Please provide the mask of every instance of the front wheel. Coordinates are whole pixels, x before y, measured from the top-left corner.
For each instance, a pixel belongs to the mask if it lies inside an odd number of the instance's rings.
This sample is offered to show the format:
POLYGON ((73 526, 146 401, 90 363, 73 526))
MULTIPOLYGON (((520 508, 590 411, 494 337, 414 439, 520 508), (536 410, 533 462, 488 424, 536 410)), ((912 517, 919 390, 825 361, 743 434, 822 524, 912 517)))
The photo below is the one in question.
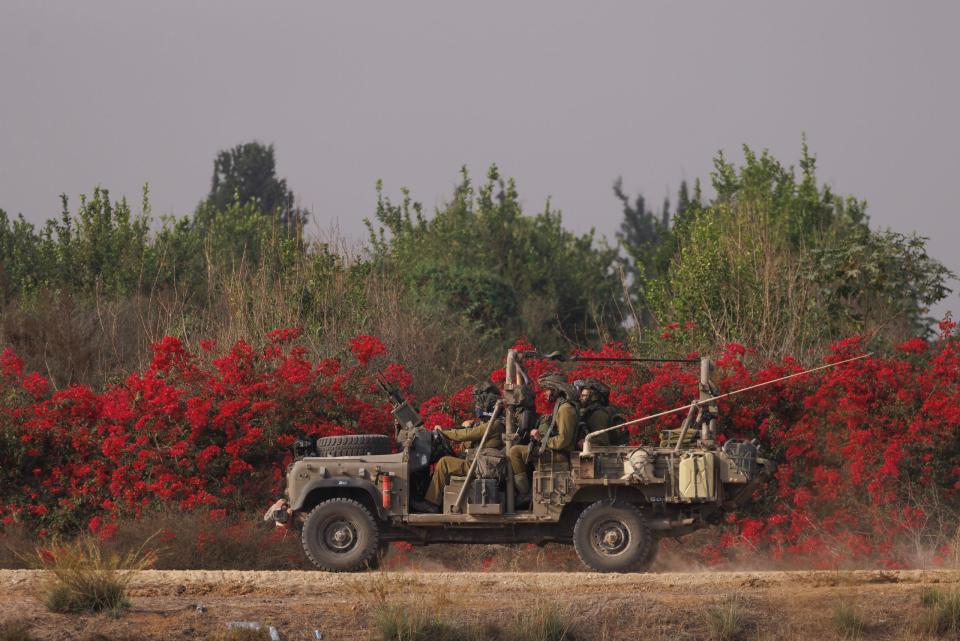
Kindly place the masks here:
POLYGON ((329 499, 315 507, 307 517, 302 529, 302 543, 307 556, 320 569, 333 572, 352 572, 365 570, 376 565, 379 546, 379 533, 377 523, 369 511, 361 503, 345 498, 329 499))
POLYGON ((635 506, 626 503, 606 501, 598 501, 585 509, 578 518, 573 530, 573 543, 578 556, 583 563, 592 569, 601 572, 626 572, 647 570, 655 555, 654 540, 643 516, 635 506))

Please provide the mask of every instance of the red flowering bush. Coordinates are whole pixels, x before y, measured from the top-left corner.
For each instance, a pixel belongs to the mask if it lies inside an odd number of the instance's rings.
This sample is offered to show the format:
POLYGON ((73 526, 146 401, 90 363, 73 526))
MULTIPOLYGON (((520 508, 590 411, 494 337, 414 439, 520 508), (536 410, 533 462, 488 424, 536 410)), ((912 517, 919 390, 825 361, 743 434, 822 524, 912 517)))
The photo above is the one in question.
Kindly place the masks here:
MULTIPOLYGON (((385 361, 385 345, 370 335, 350 340, 351 358, 326 358, 313 363, 297 343, 299 329, 279 329, 257 347, 241 340, 214 360, 188 352, 179 339, 168 337, 155 345, 151 367, 100 393, 78 386, 56 391, 38 374, 24 372, 18 357, 7 349, 0 356, 0 519, 25 524, 40 532, 88 530, 109 539, 120 522, 159 505, 219 515, 266 505, 280 490, 291 443, 300 436, 391 432, 390 407, 378 394, 370 376, 374 362, 389 380, 405 390, 413 378, 402 365, 385 361)), ((702 552, 710 561, 753 552, 825 566, 882 561, 891 566, 944 559, 956 534, 960 475, 960 339, 952 322, 944 322, 937 340, 910 339, 882 356, 871 356, 821 372, 769 385, 719 402, 721 438, 757 438, 779 465, 774 478, 741 513, 730 514, 720 536, 702 552)), ((697 395, 697 368, 669 362, 642 369, 626 363, 588 362, 566 372, 570 380, 592 375, 612 386, 611 400, 632 419, 683 405, 697 395)), ((765 364, 748 348, 730 343, 717 358, 717 383, 724 392, 802 371, 795 358, 765 364)), ((434 395, 419 406, 426 425, 452 426, 472 411, 469 386, 448 397, 434 395)), ((678 426, 681 414, 631 427, 633 442, 654 444, 657 430, 678 426)), ((832 344, 828 363, 862 353, 863 339, 855 337, 832 344)), ((628 356, 621 345, 609 344, 584 356, 628 356)), ((533 378, 558 365, 537 358, 527 363, 533 378)), ((549 411, 544 394, 538 394, 538 408, 549 411)), ((490 375, 499 384, 505 377, 501 368, 490 375)), ((216 345, 204 342, 203 352, 216 351, 216 345)), ((516 349, 531 348, 521 340, 516 349)))
MULTIPOLYGON (((170 503, 180 508, 235 509, 259 507, 279 492, 285 467, 290 461, 289 447, 297 437, 386 432, 391 426, 389 406, 374 390, 366 365, 383 349, 379 341, 364 341, 354 365, 337 358, 311 363, 302 347, 294 345, 299 329, 282 329, 271 332, 260 348, 239 340, 226 354, 207 363, 187 351, 180 340, 169 336, 153 346, 154 355, 149 368, 98 394, 80 385, 53 392, 41 376, 23 373, 21 361, 8 349, 0 357, 0 482, 0 516, 4 523, 25 522, 41 532, 86 529, 109 539, 119 519, 138 516, 146 507, 170 503)), ((410 383, 410 375, 399 364, 386 364, 386 375, 403 389, 410 383)))

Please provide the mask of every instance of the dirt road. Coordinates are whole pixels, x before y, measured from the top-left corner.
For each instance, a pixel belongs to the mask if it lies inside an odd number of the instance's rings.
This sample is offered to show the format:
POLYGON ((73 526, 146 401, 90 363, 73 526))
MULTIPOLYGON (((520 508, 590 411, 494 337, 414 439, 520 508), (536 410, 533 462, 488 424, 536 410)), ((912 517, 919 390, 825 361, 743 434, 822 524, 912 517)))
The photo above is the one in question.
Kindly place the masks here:
POLYGON ((917 620, 923 615, 920 594, 933 588, 947 594, 960 589, 960 571, 763 572, 669 573, 618 575, 587 573, 486 573, 372 572, 356 575, 338 575, 319 572, 145 571, 133 581, 131 607, 121 618, 49 614, 35 598, 43 577, 34 571, 0 570, 0 621, 24 621, 37 639, 83 639, 100 632, 110 639, 206 639, 233 620, 256 621, 276 626, 284 639, 311 639, 317 629, 327 641, 377 638, 373 621, 387 603, 409 608, 428 607, 445 619, 466 623, 510 620, 526 608, 557 604, 577 639, 705 639, 710 625, 701 614, 704 609, 733 604, 744 624, 743 639, 837 639, 836 604, 847 603, 868 625, 869 639, 918 639, 917 620))

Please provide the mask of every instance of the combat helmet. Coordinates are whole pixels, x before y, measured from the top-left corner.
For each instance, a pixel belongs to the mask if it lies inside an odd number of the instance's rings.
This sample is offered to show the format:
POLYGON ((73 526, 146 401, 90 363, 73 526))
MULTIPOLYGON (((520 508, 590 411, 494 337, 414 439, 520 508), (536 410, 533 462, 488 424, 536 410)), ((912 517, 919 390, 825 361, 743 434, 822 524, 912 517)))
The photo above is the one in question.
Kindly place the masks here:
POLYGON ((500 398, 500 392, 496 385, 487 379, 486 381, 479 382, 473 386, 471 394, 474 402, 475 415, 479 418, 492 412, 496 403, 500 398))
POLYGON ((590 404, 595 404, 603 406, 609 405, 610 387, 595 378, 589 378, 578 379, 573 382, 573 386, 575 390, 577 400, 581 399, 582 393, 584 389, 592 390, 594 394, 590 404))
POLYGON ((541 388, 554 391, 563 396, 570 402, 576 403, 577 397, 577 392, 572 384, 567 382, 566 378, 562 375, 556 372, 546 372, 538 378, 538 384, 541 388))

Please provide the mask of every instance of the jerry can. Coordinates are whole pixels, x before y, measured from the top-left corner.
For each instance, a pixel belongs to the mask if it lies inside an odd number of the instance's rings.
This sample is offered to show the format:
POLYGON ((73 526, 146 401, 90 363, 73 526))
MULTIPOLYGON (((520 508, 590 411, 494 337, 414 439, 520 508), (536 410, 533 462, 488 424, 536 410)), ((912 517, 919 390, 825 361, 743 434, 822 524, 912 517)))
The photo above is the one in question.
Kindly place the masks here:
POLYGON ((712 500, 716 498, 716 456, 710 452, 689 452, 683 454, 678 465, 678 491, 681 498, 689 499, 712 500))

